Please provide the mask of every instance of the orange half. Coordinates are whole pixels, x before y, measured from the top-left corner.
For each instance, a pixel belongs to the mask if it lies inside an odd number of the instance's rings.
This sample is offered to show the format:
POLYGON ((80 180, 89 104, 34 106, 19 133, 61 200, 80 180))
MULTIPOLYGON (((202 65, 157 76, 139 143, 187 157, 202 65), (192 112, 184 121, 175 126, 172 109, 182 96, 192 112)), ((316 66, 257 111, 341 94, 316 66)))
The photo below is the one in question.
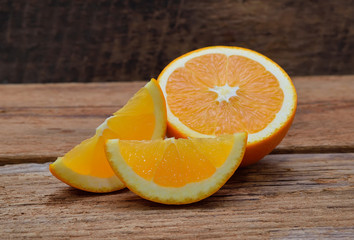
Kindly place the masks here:
POLYGON ((268 58, 256 52, 247 49, 235 47, 216 46, 199 49, 186 54, 171 62, 157 78, 165 97, 167 107, 168 135, 176 137, 212 137, 224 134, 231 134, 244 131, 248 132, 248 140, 246 152, 242 165, 248 165, 258 161, 273 150, 280 142, 287 132, 295 115, 297 98, 295 89, 290 78, 281 67, 268 58))

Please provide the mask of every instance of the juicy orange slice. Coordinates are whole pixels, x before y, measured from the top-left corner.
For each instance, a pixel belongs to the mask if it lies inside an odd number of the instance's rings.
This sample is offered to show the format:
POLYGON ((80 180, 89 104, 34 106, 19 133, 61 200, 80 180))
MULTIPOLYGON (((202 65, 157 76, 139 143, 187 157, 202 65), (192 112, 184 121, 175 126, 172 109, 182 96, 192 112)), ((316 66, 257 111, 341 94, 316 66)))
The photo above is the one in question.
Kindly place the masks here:
POLYGON ((106 152, 108 160, 114 171, 130 190, 144 198, 152 201, 167 204, 185 204, 195 202, 203 199, 211 195, 221 188, 233 174, 241 162, 245 150, 247 139, 247 133, 239 133, 232 135, 223 135, 216 138, 209 138, 173 139, 143 141, 125 140, 117 140, 119 139, 108 140, 106 144, 106 152))
POLYGON ((141 140, 148 139, 160 139, 165 136, 166 126, 166 112, 164 98, 156 80, 153 79, 135 94, 124 107, 105 120, 96 130, 96 134, 91 138, 84 141, 70 151, 64 157, 60 157, 49 167, 52 174, 65 183, 79 189, 92 192, 110 192, 124 188, 125 186, 113 172, 108 162, 104 151, 105 141, 112 138, 141 140))
POLYGON ((278 145, 289 129, 295 114, 297 98, 295 89, 288 75, 278 65, 268 58, 256 52, 246 49, 234 47, 215 46, 201 49, 188 53, 171 62, 157 78, 165 97, 167 107, 168 135, 176 137, 210 137, 244 131, 249 134, 246 152, 242 165, 248 165, 261 159, 278 145))

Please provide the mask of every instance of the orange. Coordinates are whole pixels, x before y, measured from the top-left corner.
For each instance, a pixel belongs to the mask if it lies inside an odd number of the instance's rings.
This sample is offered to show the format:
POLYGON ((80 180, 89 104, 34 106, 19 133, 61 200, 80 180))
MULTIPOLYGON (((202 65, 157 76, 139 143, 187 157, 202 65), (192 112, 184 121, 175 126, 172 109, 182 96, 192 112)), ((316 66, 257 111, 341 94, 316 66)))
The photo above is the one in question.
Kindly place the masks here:
POLYGON ((233 135, 225 135, 214 138, 208 138, 174 139, 137 141, 131 140, 117 140, 119 139, 108 140, 106 144, 106 151, 107 157, 112 168, 116 174, 129 189, 143 198, 156 202, 166 204, 185 204, 195 202, 203 199, 211 195, 221 188, 233 174, 240 164, 245 151, 247 137, 247 133, 238 133, 233 135))
POLYGON ((248 139, 246 151, 242 166, 248 165, 257 162, 276 147, 286 134, 293 120, 296 111, 297 97, 293 83, 284 70, 270 59, 256 52, 247 49, 235 47, 215 46, 200 49, 186 54, 174 60, 163 70, 158 79, 166 101, 168 127, 167 132, 169 136, 180 137, 212 137, 224 134, 231 134, 244 131, 248 132, 248 139))
POLYGON ((156 81, 153 79, 148 83, 133 96, 124 107, 105 120, 96 130, 96 134, 91 138, 84 141, 70 151, 63 157, 59 157, 49 168, 53 175, 65 183, 73 187, 90 192, 110 192, 124 188, 125 186, 113 172, 108 162, 104 151, 105 141, 113 138, 142 140, 147 139, 160 139, 165 136, 166 126, 166 113, 164 97, 156 81))

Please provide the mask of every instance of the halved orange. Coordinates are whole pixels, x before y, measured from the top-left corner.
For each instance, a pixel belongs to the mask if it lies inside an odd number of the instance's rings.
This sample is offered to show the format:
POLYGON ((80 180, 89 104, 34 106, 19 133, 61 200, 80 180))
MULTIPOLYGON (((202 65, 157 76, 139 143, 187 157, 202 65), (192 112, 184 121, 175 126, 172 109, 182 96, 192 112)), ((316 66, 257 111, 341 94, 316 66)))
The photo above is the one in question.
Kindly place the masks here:
POLYGON ((73 187, 90 192, 110 192, 124 188, 125 186, 113 172, 108 162, 104 151, 105 141, 113 138, 142 140, 147 139, 160 139, 165 136, 166 126, 166 113, 164 97, 156 81, 153 79, 148 83, 133 96, 124 107, 105 120, 96 130, 96 134, 91 138, 84 141, 70 151, 63 157, 59 157, 49 168, 53 175, 65 183, 73 187))
POLYGON ((256 162, 272 151, 280 142, 286 134, 293 120, 295 114, 297 101, 296 91, 291 80, 284 70, 270 59, 256 52, 247 49, 235 47, 216 46, 199 49, 186 54, 172 61, 159 75, 158 80, 166 100, 168 126, 167 130, 168 136, 181 137, 210 137, 244 131, 248 132, 248 144, 242 166, 248 165, 256 162))
POLYGON ((169 139, 144 141, 124 140, 113 139, 106 142, 106 152, 108 160, 114 171, 130 190, 134 192, 143 198, 159 203, 170 204, 185 204, 195 202, 203 199, 211 195, 221 188, 233 174, 241 162, 245 150, 247 139, 247 133, 239 133, 232 135, 225 135, 214 138, 169 139))

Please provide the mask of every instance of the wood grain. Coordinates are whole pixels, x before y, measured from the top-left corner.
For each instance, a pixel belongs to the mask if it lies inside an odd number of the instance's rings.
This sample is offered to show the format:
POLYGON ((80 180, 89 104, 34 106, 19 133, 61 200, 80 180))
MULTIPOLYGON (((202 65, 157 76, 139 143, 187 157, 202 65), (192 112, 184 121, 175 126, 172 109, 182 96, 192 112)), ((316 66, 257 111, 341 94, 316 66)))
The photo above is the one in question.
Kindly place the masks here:
POLYGON ((226 45, 246 47, 260 52, 273 59, 293 75, 354 74, 354 0, 348 0, 296 0, 269 1, 260 0, 214 1, 210 0, 198 1, 187 1, 183 0, 171 1, 118 0, 54 1, 32 0, 2 0, 0 6, 0 83, 87 82, 118 81, 128 81, 146 79, 158 75, 167 64, 178 56, 195 49, 213 45, 226 45))
POLYGON ((354 75, 342 77, 336 76, 324 76, 302 77, 294 78, 294 82, 298 95, 298 107, 293 124, 287 135, 279 146, 275 149, 273 153, 292 153, 345 152, 354 152, 354 129, 353 125, 354 119, 354 75))
MULTIPOLYGON (((64 154, 74 146, 94 134, 95 128, 107 117, 122 106, 145 83, 141 82, 134 82, 130 83, 51 84, 37 85, 0 85, 0 164, 30 162, 42 162, 51 161, 64 154)), ((294 122, 287 136, 279 146, 272 153, 305 153, 328 152, 354 152, 354 146, 354 76, 318 76, 316 77, 295 77, 294 81, 298 94, 298 108, 294 122)))
POLYGON ((2 239, 44 238, 59 239, 79 238, 84 239, 190 239, 302 239, 351 239, 354 235, 354 152, 346 154, 289 154, 269 155, 256 165, 238 170, 225 186, 214 195, 200 202, 184 206, 165 206, 147 201, 126 190, 104 195, 87 193, 71 188, 50 175, 47 164, 25 164, 0 166, 0 235, 2 239))

